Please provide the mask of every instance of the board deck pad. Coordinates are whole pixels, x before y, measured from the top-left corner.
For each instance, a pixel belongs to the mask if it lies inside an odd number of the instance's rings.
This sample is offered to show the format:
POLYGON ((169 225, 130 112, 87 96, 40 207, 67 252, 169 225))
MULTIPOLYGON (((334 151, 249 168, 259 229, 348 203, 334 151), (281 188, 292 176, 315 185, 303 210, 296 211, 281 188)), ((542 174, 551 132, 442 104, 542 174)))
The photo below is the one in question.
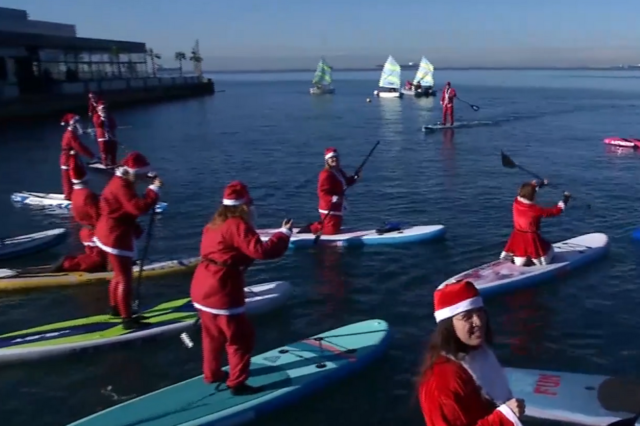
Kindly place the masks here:
POLYGON ((445 125, 438 123, 423 126, 423 131, 433 130, 452 129, 471 127, 480 126, 484 126, 494 124, 496 123, 492 121, 472 121, 470 122, 458 122, 453 125, 445 125))
POLYGON ((388 343, 388 324, 381 320, 369 320, 343 327, 287 345, 253 357, 251 363, 251 376, 247 384, 263 387, 262 392, 246 396, 233 396, 225 384, 205 384, 202 375, 127 402, 74 423, 69 426, 117 426, 134 425, 138 426, 217 425, 238 425, 254 419, 265 413, 294 400, 348 374, 360 369, 383 353, 388 343))
POLYGON ((504 369, 514 396, 525 400, 527 406, 526 415, 539 418, 587 425, 604 426, 614 421, 631 417, 640 411, 640 381, 635 379, 550 371, 509 368, 504 369))

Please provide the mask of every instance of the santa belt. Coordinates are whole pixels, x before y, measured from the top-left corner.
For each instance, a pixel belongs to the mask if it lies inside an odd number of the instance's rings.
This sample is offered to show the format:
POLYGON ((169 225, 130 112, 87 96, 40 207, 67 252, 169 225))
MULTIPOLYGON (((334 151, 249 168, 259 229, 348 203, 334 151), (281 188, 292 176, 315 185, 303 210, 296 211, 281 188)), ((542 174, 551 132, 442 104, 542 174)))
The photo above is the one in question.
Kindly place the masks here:
POLYGON ((202 260, 203 261, 209 264, 220 267, 225 268, 232 267, 236 267, 236 268, 241 270, 242 271, 246 270, 248 267, 242 267, 236 266, 229 262, 219 262, 215 260, 203 257, 202 260))

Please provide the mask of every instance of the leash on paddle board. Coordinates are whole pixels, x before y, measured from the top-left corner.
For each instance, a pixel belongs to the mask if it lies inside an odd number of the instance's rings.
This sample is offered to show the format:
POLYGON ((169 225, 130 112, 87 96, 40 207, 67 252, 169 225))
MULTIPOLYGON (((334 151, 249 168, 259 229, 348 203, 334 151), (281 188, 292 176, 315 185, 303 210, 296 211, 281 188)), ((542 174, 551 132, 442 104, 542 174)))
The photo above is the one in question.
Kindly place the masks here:
POLYGON ((640 413, 639 413, 635 415, 635 416, 618 420, 607 425, 605 426, 635 426, 636 422, 640 419, 640 413))
POLYGON ((151 240, 151 236, 156 214, 155 211, 155 204, 152 209, 147 230, 147 233, 145 241, 145 245, 143 251, 143 255, 140 261, 138 272, 135 292, 136 294, 136 298, 133 304, 134 311, 138 311, 141 295, 141 291, 142 279, 144 263, 147 257, 150 244, 151 240))
POLYGON ((457 99, 462 102, 466 104, 472 108, 476 112, 480 110, 480 107, 476 105, 470 103, 456 96, 457 99))
MULTIPOLYGON (((501 150, 501 160, 503 167, 512 169, 516 168, 530 175, 539 181, 543 182, 544 180, 541 176, 523 167, 518 164, 506 154, 501 150)), ((591 204, 586 204, 586 209, 591 209, 591 204)), ((571 198, 576 201, 578 200, 572 195, 571 198)), ((546 186, 557 187, 552 184, 546 186)))
MULTIPOLYGON (((360 165, 355 171, 354 176, 358 177, 371 156, 377 147, 380 143, 379 139, 360 165)), ((317 244, 320 239, 322 235, 323 230, 325 221, 332 211, 333 202, 328 211, 324 216, 320 224, 321 229, 315 236, 313 241, 313 245, 317 245, 317 244)), ((346 192, 349 187, 347 187, 344 192, 346 192)))

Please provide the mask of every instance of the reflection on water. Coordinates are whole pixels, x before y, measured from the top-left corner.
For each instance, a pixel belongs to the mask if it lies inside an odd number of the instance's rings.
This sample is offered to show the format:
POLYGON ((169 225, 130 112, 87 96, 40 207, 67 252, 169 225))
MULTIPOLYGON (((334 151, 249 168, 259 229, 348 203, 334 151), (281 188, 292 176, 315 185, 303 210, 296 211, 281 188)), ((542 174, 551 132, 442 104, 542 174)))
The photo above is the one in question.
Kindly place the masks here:
POLYGON ((443 143, 441 153, 442 151, 443 164, 445 180, 445 185, 448 190, 454 190, 455 188, 456 165, 455 156, 455 147, 454 143, 455 129, 444 129, 442 132, 443 143))
POLYGON ((396 141, 401 139, 403 133, 402 112, 402 103, 406 100, 395 98, 380 98, 378 101, 380 113, 379 130, 380 128, 380 138, 387 141, 396 141))
POLYGON ((507 312, 502 318, 499 329, 508 335, 507 342, 513 354, 534 357, 538 356, 543 345, 545 329, 550 326, 548 311, 536 296, 538 296, 533 288, 504 296, 503 300, 508 308, 507 312))
POLYGON ((321 286, 318 290, 318 294, 324 295, 326 303, 325 308, 325 313, 328 317, 333 318, 340 317, 345 314, 345 299, 347 283, 345 279, 345 273, 343 261, 343 250, 339 247, 329 246, 325 246, 315 253, 316 276, 320 278, 321 286))

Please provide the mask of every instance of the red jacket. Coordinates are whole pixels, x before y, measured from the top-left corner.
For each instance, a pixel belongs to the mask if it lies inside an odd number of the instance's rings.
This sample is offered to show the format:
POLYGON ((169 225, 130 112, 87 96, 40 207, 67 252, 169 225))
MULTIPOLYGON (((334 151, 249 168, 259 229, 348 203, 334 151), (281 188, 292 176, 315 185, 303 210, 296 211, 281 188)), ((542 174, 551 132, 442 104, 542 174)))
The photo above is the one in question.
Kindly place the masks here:
POLYGON ((75 129, 67 129, 63 135, 61 145, 61 150, 60 163, 61 169, 68 169, 69 167, 70 152, 73 151, 86 157, 92 160, 96 158, 95 154, 85 145, 81 141, 75 129))
POLYGON ((456 90, 451 87, 448 88, 450 89, 444 89, 442 92, 441 99, 441 103, 445 106, 453 106, 454 99, 457 95, 456 94, 456 90))
POLYGON ((268 260, 282 257, 288 248, 291 232, 284 228, 275 233, 267 242, 263 242, 253 227, 240 218, 231 218, 222 224, 214 228, 207 225, 203 231, 200 249, 200 255, 202 259, 195 272, 191 284, 191 297, 193 303, 198 309, 220 315, 232 315, 244 312, 245 300, 244 288, 245 284, 244 274, 246 269, 256 260, 268 260))
POLYGON ((115 120, 111 114, 108 112, 104 118, 97 113, 93 115, 93 122, 96 132, 96 139, 99 141, 113 140, 113 141, 117 140, 116 129, 117 129, 117 125, 115 120))
POLYGON ((320 213, 325 214, 329 212, 333 215, 342 215, 343 213, 345 190, 356 182, 355 176, 347 176, 341 168, 337 170, 333 169, 324 168, 319 175, 317 193, 318 191, 319 202, 318 209, 320 213))
POLYGON ((140 216, 150 211, 155 206, 159 199, 159 188, 152 185, 148 187, 143 197, 139 197, 135 191, 134 183, 122 177, 116 172, 103 191, 100 200, 100 214, 95 231, 95 243, 105 252, 124 257, 135 257, 135 241, 144 232, 136 220, 140 216))
POLYGON ((94 99, 93 101, 90 97, 88 103, 88 113, 89 117, 93 117, 95 113, 96 115, 97 113, 97 109, 98 103, 102 100, 99 97, 94 95, 94 99))
POLYGON ((548 253, 551 246, 540 234, 540 223, 542 218, 558 216, 564 211, 565 205, 561 200, 554 208, 544 208, 518 196, 513 203, 513 215, 514 229, 504 250, 505 252, 510 254, 515 257, 528 257, 532 259, 539 259, 548 253))
POLYGON ((72 213, 75 220, 80 224, 87 227, 94 228, 98 222, 99 216, 99 198, 93 191, 81 184, 74 184, 74 189, 71 197, 72 213))

